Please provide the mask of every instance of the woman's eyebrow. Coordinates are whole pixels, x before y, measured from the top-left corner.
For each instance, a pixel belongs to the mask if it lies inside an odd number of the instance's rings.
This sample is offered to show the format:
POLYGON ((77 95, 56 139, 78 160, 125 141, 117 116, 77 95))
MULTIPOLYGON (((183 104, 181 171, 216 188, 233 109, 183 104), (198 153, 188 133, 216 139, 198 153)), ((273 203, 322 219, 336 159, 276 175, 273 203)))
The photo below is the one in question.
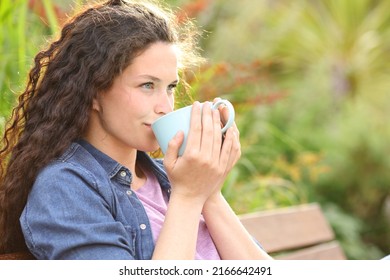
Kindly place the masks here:
MULTIPOLYGON (((145 74, 141 74, 143 75, 140 75, 137 77, 149 79, 155 82, 161 82, 161 79, 157 77, 151 75, 145 74)), ((176 84, 180 81, 177 79, 175 79, 175 80, 170 83, 172 84, 176 84)))
POLYGON ((146 74, 141 74, 143 75, 140 75, 137 77, 149 79, 153 81, 158 82, 162 80, 154 76, 146 74))

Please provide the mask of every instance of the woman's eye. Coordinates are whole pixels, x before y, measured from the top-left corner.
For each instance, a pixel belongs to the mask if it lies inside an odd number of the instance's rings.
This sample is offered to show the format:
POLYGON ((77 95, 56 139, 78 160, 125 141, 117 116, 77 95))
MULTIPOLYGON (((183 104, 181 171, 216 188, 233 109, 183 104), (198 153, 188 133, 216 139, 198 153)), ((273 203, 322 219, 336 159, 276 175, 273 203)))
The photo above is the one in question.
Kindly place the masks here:
POLYGON ((146 89, 153 89, 154 88, 154 84, 152 82, 148 82, 141 85, 141 86, 146 89))
POLYGON ((168 91, 169 93, 173 93, 175 89, 177 86, 177 84, 172 84, 168 86, 168 91))

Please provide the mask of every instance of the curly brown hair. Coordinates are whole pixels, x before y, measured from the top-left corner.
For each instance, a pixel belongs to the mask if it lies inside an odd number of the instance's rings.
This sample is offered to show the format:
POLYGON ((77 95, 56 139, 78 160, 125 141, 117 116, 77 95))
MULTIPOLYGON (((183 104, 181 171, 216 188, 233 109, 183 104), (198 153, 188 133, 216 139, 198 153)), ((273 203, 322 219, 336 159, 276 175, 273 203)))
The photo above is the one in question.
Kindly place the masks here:
POLYGON ((87 126, 93 99, 111 87, 115 78, 131 63, 133 59, 153 43, 161 41, 176 44, 183 49, 182 63, 184 67, 200 60, 196 46, 198 32, 191 22, 179 26, 172 11, 155 2, 148 2, 117 0, 113 0, 90 6, 70 19, 63 27, 59 39, 52 42, 47 49, 41 51, 36 55, 26 88, 21 94, 9 120, 6 125, 0 151, 0 252, 5 253, 27 250, 20 227, 19 218, 27 200, 28 196, 39 170, 64 152, 71 142, 81 137, 87 126))

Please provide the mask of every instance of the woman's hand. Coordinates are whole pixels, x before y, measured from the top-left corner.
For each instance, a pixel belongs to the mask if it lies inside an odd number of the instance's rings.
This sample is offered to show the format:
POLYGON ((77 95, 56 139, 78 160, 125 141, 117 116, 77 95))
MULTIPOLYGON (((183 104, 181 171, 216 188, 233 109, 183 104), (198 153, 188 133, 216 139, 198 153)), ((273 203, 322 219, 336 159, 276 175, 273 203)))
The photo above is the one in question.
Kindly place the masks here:
POLYGON ((203 104, 203 111, 199 102, 194 102, 191 116, 190 131, 188 136, 187 145, 183 155, 179 158, 177 154, 180 146, 183 141, 184 135, 180 132, 170 141, 164 161, 165 167, 172 186, 172 195, 177 195, 187 198, 196 199, 203 204, 212 194, 220 192, 220 189, 228 173, 237 161, 240 155, 240 146, 238 138, 238 131, 235 125, 227 130, 224 140, 222 144, 221 121, 220 113, 226 114, 225 109, 215 110, 211 110, 211 104, 207 102, 203 104))

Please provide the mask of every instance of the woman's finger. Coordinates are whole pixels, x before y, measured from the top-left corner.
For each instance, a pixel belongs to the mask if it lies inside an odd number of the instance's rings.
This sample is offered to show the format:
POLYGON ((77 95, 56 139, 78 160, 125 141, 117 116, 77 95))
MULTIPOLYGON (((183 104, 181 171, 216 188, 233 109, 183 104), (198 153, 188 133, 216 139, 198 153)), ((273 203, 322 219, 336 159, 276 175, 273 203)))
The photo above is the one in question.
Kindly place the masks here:
POLYGON ((187 154, 190 152, 198 152, 200 148, 201 143, 202 127, 201 118, 202 120, 201 111, 201 104, 197 101, 193 104, 191 112, 190 129, 189 129, 186 148, 183 155, 187 154))
POLYGON ((220 114, 218 110, 214 110, 212 111, 213 123, 213 142, 212 159, 215 160, 219 158, 220 158, 221 149, 222 143, 222 134, 221 127, 220 122, 221 124, 220 115, 220 114))
POLYGON ((178 153, 182 143, 183 143, 184 139, 184 133, 180 130, 174 137, 174 138, 169 141, 167 151, 164 157, 164 166, 165 164, 167 170, 172 170, 176 161, 178 157, 178 153))
POLYGON ((241 147, 238 136, 238 130, 235 129, 235 127, 230 127, 226 132, 225 138, 222 149, 221 154, 221 164, 225 164, 225 173, 228 173, 233 167, 237 162, 241 155, 241 147))
POLYGON ((210 102, 206 102, 203 104, 202 113, 202 126, 201 143, 201 147, 200 147, 203 157, 208 158, 212 158, 213 154, 214 136, 213 110, 212 110, 210 102))

